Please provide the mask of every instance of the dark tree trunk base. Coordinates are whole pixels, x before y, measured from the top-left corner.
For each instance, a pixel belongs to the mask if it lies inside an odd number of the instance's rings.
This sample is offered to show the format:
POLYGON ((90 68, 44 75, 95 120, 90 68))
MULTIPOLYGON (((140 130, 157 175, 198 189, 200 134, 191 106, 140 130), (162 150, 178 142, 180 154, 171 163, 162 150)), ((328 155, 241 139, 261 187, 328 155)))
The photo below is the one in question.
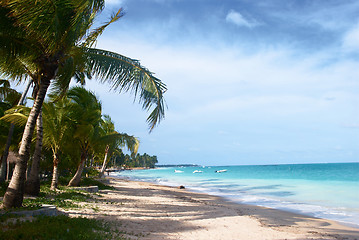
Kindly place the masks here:
POLYGON ((82 172, 84 167, 84 162, 80 164, 77 170, 77 171, 74 176, 70 181, 68 185, 69 186, 76 187, 74 186, 79 186, 81 179, 82 172))

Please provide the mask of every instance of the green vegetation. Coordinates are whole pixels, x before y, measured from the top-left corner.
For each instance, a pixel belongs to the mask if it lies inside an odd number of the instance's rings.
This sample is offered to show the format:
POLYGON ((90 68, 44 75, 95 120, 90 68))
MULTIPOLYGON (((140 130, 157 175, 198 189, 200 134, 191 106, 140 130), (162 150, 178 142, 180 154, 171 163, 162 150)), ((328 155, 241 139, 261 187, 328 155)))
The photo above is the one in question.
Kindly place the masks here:
MULTIPOLYGON (((101 115, 101 106, 100 102, 92 92, 88 91, 81 87, 70 88, 67 95, 59 99, 58 95, 50 95, 49 101, 44 103, 42 112, 43 120, 43 143, 41 167, 39 171, 43 173, 52 171, 52 175, 51 190, 56 189, 59 177, 65 173, 72 172, 74 178, 67 178, 67 183, 62 182, 63 185, 67 184, 75 186, 79 185, 82 174, 97 176, 101 173, 97 170, 101 167, 102 175, 107 166, 116 168, 127 167, 142 167, 153 168, 157 162, 157 157, 146 154, 136 154, 140 142, 133 136, 117 132, 109 115, 101 115), (132 154, 123 154, 122 150, 125 146, 132 154)), ((6 115, 0 118, 0 122, 10 122, 20 127, 26 124, 27 119, 31 109, 23 106, 17 106, 6 111, 6 115)))
MULTIPOLYGON (((50 181, 46 181, 41 183, 40 197, 32 198, 28 198, 24 199, 23 203, 23 207, 19 208, 19 210, 32 210, 40 208, 42 204, 47 204, 54 205, 57 207, 65 209, 79 208, 80 207, 79 203, 89 201, 93 199, 92 194, 88 193, 84 191, 75 190, 71 187, 61 186, 55 191, 50 189, 50 181)), ((82 186, 97 186, 101 189, 113 189, 113 187, 104 184, 92 178, 84 178, 82 182, 82 186)), ((5 192, 7 187, 4 183, 0 188, 1 197, 5 192)))
MULTIPOLYGON (((136 60, 108 51, 94 48, 97 39, 109 25, 120 19, 124 15, 121 8, 102 25, 93 26, 105 6, 105 0, 55 0, 51 1, 41 0, 33 1, 14 0, 0 2, 0 78, 0 100, 0 154, 1 158, 0 177, 0 193, 3 198, 3 206, 6 211, 19 210, 34 210, 45 204, 50 204, 60 208, 78 208, 94 200, 95 194, 90 194, 72 189, 65 186, 96 185, 101 189, 111 188, 91 178, 82 179, 82 175, 102 175, 108 162, 111 167, 131 166, 154 167, 158 157, 153 156, 137 154, 139 142, 135 137, 117 131, 109 115, 103 115, 101 103, 95 93, 78 86, 69 89, 71 80, 83 86, 86 81, 93 79, 109 84, 112 90, 119 92, 131 92, 149 115, 147 119, 150 132, 164 117, 165 105, 163 95, 167 89, 165 84, 136 60), (19 84, 25 81, 29 83, 27 89, 22 96, 10 87, 9 81, 19 84), (32 88, 33 105, 31 108, 20 106, 31 84, 32 88), (7 164, 8 152, 12 154, 12 164, 7 164), (126 147, 131 154, 125 156, 121 150, 126 147), (24 193, 37 197, 24 199, 24 193), (48 94, 50 83, 52 93, 48 94)), ((64 216, 52 217, 40 216, 25 222, 23 217, 10 216, 2 209, 0 239, 122 239, 115 230, 115 236, 109 225, 99 221, 82 218, 71 218, 64 216)), ((93 207, 93 211, 99 211, 98 207, 93 207)))
MULTIPOLYGON (((26 218, 6 212, 0 215, 0 239, 27 239, 103 239, 127 239, 122 236, 126 233, 117 231, 115 226, 103 221, 93 219, 81 218, 72 218, 64 215, 56 216, 41 216, 26 218)), ((23 203, 23 207, 16 209, 17 211, 28 210, 34 210, 38 209, 44 204, 50 204, 63 209, 74 209, 84 207, 89 207, 87 203, 95 201, 94 196, 99 194, 92 194, 82 191, 74 190, 73 188, 60 185, 58 190, 54 191, 50 189, 51 181, 46 181, 41 184, 40 196, 35 198, 26 198, 23 203)), ((106 185, 99 181, 91 177, 89 178, 84 178, 82 182, 82 186, 91 186, 95 185, 102 189, 113 189, 113 187, 106 185)), ((5 194, 6 184, 2 184, 0 188, 1 195, 5 194)), ((90 207, 96 212, 100 212, 99 207, 90 207)), ((62 178, 60 182, 68 180, 68 178, 62 178)))
MULTIPOLYGON (((3 206, 7 208, 20 207, 23 201, 24 191, 36 195, 40 186, 38 177, 39 173, 38 166, 42 155, 47 153, 41 154, 42 132, 42 121, 46 121, 49 116, 41 117, 42 106, 47 94, 50 83, 59 100, 66 95, 70 100, 69 105, 77 104, 80 110, 74 106, 75 113, 84 115, 77 118, 70 114, 70 121, 75 123, 72 146, 77 157, 64 154, 62 146, 70 142, 60 138, 56 144, 45 144, 53 157, 53 189, 55 189, 61 161, 72 165, 71 170, 77 169, 68 185, 78 186, 85 165, 93 166, 95 156, 98 151, 96 141, 109 140, 100 135, 102 114, 100 105, 93 93, 89 93, 80 88, 66 94, 72 80, 83 85, 87 80, 96 79, 103 83, 109 83, 112 90, 119 92, 131 92, 140 103, 143 109, 150 112, 147 121, 149 125, 150 131, 164 118, 165 105, 163 95, 166 90, 166 86, 138 61, 113 52, 94 48, 97 39, 109 25, 119 20, 124 15, 121 8, 114 14, 104 24, 94 27, 99 15, 105 7, 105 0, 98 0, 79 1, 75 0, 31 1, 14 0, 2 2, 0 6, 0 76, 19 84, 28 79, 34 84, 33 96, 34 100, 30 113, 27 118, 15 167, 16 174, 12 175, 8 190, 4 195, 3 206), (34 149, 30 176, 27 180, 25 175, 32 149, 34 149), (35 127, 36 125, 36 140, 33 141, 35 127), (26 179, 25 189, 23 187, 26 179)), ((111 144, 107 143, 102 150, 107 157, 111 144)), ((64 124, 56 117, 54 123, 64 124)), ((1 137, 7 137, 5 130, 1 137)), ((44 135, 48 134, 44 127, 44 135)), ((65 128, 59 128, 61 132, 65 128)))
POLYGON ((0 239, 14 240, 17 239, 35 239, 39 240, 56 239, 68 240, 77 239, 87 239, 91 240, 102 239, 125 239, 118 236, 118 232, 112 232, 110 225, 98 220, 83 218, 72 218, 65 216, 40 216, 31 221, 27 221, 23 222, 18 220, 13 223, 10 221, 3 221, 1 225, 2 231, 0 231, 0 239))
POLYGON ((111 159, 114 159, 107 165, 116 167, 121 166, 129 168, 141 167, 148 168, 154 168, 156 163, 158 162, 157 157, 158 156, 151 156, 145 153, 146 154, 140 155, 142 154, 136 154, 135 156, 120 154, 111 159))

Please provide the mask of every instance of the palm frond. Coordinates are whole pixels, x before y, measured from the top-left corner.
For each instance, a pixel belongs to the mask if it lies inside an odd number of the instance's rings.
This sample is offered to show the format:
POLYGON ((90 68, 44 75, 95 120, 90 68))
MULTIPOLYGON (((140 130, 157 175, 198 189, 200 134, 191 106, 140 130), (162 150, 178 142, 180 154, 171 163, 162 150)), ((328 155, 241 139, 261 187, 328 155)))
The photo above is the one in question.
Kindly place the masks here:
POLYGON ((60 66, 59 65, 58 73, 52 85, 51 89, 52 93, 58 95, 58 97, 63 97, 68 90, 71 80, 75 79, 77 83, 84 85, 86 78, 91 79, 91 75, 86 71, 86 58, 83 53, 84 47, 73 47, 70 52, 69 56, 65 58, 60 66))
POLYGON ((4 101, 7 97, 7 96, 12 94, 16 94, 17 92, 16 90, 11 88, 10 85, 9 81, 2 79, 0 79, 0 101, 4 101))
POLYGON ((153 74, 147 69, 140 65, 139 61, 124 56, 116 53, 98 49, 88 48, 86 53, 88 58, 88 68, 94 77, 98 78, 100 82, 106 82, 110 84, 112 89, 120 92, 125 91, 131 91, 142 105, 143 109, 149 111, 154 104, 155 106, 147 119, 150 126, 150 132, 164 117, 165 104, 163 96, 164 93, 167 89, 165 84, 159 79, 153 76, 153 74))
POLYGON ((24 115, 23 113, 19 113, 15 112, 16 113, 8 114, 7 114, 0 118, 0 120, 2 120, 13 124, 17 126, 21 127, 25 126, 26 122, 27 122, 28 116, 24 115))
POLYGON ((95 43, 97 39, 109 25, 115 22, 121 18, 123 16, 124 16, 123 10, 124 9, 120 8, 117 13, 116 13, 112 16, 111 16, 110 20, 101 26, 92 31, 86 39, 83 44, 83 46, 90 47, 92 47, 95 43))
POLYGON ((117 143, 113 146, 115 147, 117 146, 126 147, 132 153, 137 154, 137 153, 139 146, 139 141, 136 137, 129 135, 125 133, 119 133, 115 131, 113 133, 107 134, 98 139, 106 144, 117 143))
POLYGON ((9 79, 21 81, 25 79, 27 75, 31 73, 34 67, 34 64, 24 64, 30 62, 37 58, 39 54, 39 52, 34 43, 33 38, 27 38, 26 32, 23 28, 19 27, 15 18, 11 16, 11 10, 8 8, 0 5, 0 57, 0 74, 9 78, 9 79))
POLYGON ((6 114, 10 114, 17 113, 15 112, 21 113, 28 116, 30 113, 31 109, 32 108, 28 107, 22 105, 18 105, 13 107, 12 108, 7 110, 5 113, 6 114))

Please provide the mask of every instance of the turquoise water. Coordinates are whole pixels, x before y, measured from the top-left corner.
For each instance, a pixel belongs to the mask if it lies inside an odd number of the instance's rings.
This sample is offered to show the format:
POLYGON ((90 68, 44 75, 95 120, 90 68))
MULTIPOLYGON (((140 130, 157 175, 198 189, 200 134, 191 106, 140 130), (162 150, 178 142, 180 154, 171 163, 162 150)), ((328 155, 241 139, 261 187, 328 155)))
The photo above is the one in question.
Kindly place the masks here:
POLYGON ((274 165, 236 166, 186 167, 175 167, 144 170, 124 171, 111 174, 117 177, 152 182, 165 185, 174 186, 182 185, 191 190, 224 197, 233 201, 295 212, 316 217, 331 219, 354 226, 359 228, 359 163, 333 163, 331 164, 308 164, 274 165), (215 172, 219 170, 227 170, 221 173, 215 172))

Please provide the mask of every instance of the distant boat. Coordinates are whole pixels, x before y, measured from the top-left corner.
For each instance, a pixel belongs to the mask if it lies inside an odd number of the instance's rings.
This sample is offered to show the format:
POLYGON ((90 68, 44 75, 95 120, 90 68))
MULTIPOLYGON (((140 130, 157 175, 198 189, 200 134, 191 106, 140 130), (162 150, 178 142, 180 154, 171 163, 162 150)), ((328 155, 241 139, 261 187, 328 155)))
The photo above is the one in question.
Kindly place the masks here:
POLYGON ((202 173, 203 171, 196 170, 194 171, 192 172, 194 173, 202 173))
POLYGON ((214 172, 218 173, 227 172, 227 170, 225 169, 221 170, 217 170, 214 172))
POLYGON ((183 173, 183 171, 179 170, 174 170, 175 173, 183 173))

